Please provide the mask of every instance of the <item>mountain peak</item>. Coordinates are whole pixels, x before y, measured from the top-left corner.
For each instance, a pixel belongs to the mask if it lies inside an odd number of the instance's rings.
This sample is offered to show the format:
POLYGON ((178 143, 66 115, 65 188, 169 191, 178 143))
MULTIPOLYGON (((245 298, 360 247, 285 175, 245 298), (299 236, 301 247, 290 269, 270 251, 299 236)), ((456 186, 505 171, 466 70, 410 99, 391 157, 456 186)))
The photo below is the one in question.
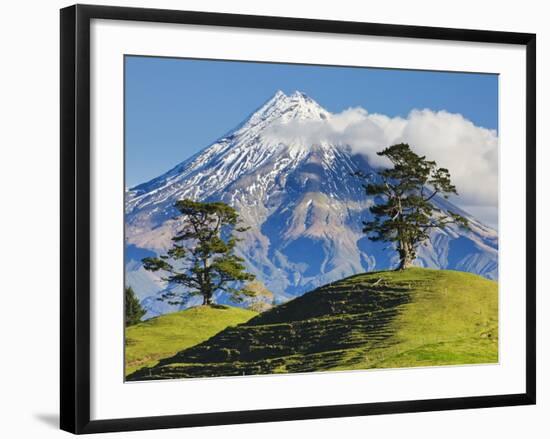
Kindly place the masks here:
POLYGON ((273 96, 250 117, 241 129, 249 129, 257 125, 264 126, 274 122, 283 123, 287 123, 293 120, 324 120, 330 118, 330 113, 315 101, 304 93, 298 90, 289 95, 278 89, 273 96))
POLYGON ((277 90, 270 100, 277 99, 282 99, 287 98, 287 96, 281 89, 277 90))
POLYGON ((294 99, 301 99, 305 100, 314 101, 310 98, 304 93, 298 90, 295 90, 289 97, 289 98, 294 99))
POLYGON ((287 102, 290 100, 299 100, 301 99, 305 101, 309 101, 314 102, 313 100, 302 91, 296 90, 292 93, 287 95, 286 93, 279 89, 273 95, 267 102, 276 101, 280 101, 287 102))

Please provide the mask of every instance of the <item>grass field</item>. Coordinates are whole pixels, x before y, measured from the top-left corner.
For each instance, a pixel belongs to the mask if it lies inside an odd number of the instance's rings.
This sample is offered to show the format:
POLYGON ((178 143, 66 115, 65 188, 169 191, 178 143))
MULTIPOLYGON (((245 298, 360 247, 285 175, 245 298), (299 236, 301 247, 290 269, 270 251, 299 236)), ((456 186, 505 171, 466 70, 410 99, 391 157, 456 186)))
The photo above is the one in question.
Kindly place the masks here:
POLYGON ((228 327, 215 335, 210 333, 205 341, 191 343, 176 354, 163 359, 156 366, 143 368, 130 375, 129 379, 137 380, 242 375, 274 373, 292 373, 316 371, 486 363, 498 362, 498 284, 473 274, 454 271, 412 268, 400 272, 390 271, 361 274, 321 287, 238 325, 228 327))
MULTIPOLYGON (((391 324, 393 331, 392 335, 378 346, 373 346, 368 349, 359 348, 348 353, 351 367, 341 366, 335 368, 340 369, 352 368, 357 369, 397 367, 410 367, 461 364, 490 363, 498 362, 498 283, 469 273, 453 271, 420 269, 414 268, 398 273, 380 273, 376 275, 390 283, 410 284, 409 301, 404 305, 391 324)), ((350 283, 361 280, 356 277, 349 279, 350 283)))
POLYGON ((125 365, 125 374, 127 375, 143 367, 155 365, 159 360, 173 355, 179 351, 202 342, 229 326, 245 322, 256 315, 256 312, 238 308, 219 306, 214 307, 201 306, 153 318, 142 323, 126 328, 125 365))

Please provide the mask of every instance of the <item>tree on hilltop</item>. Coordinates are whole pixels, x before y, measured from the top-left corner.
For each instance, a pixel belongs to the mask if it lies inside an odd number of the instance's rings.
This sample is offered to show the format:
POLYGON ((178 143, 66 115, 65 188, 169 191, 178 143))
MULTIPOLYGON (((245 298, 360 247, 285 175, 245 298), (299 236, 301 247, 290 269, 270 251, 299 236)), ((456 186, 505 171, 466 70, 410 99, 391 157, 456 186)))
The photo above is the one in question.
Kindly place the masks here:
POLYGON ((236 232, 243 232, 248 229, 239 225, 239 218, 235 209, 222 202, 199 202, 187 199, 176 202, 175 206, 180 213, 182 225, 172 239, 173 244, 166 254, 156 257, 149 257, 142 260, 146 270, 165 273, 163 279, 172 285, 184 287, 184 292, 178 293, 172 290, 163 293, 160 298, 171 304, 181 304, 191 296, 202 296, 204 305, 212 305, 215 292, 222 291, 227 292, 232 300, 238 302, 247 296, 253 296, 255 292, 234 287, 240 283, 253 280, 255 276, 246 272, 243 259, 233 253, 239 239, 235 236, 236 232))
POLYGON ((449 170, 445 168, 438 168, 436 162, 427 160, 425 156, 420 156, 413 152, 408 144, 401 143, 386 148, 376 154, 387 158, 393 166, 378 172, 378 176, 373 179, 360 172, 356 174, 366 180, 364 187, 367 195, 374 196, 376 201, 369 209, 373 216, 373 220, 364 222, 363 230, 371 241, 395 242, 399 258, 398 269, 402 270, 411 266, 416 256, 416 251, 419 245, 429 239, 429 234, 432 229, 443 229, 452 224, 468 228, 468 220, 455 212, 438 208, 432 201, 436 195, 446 198, 451 194, 457 195, 456 187, 451 183, 449 170))

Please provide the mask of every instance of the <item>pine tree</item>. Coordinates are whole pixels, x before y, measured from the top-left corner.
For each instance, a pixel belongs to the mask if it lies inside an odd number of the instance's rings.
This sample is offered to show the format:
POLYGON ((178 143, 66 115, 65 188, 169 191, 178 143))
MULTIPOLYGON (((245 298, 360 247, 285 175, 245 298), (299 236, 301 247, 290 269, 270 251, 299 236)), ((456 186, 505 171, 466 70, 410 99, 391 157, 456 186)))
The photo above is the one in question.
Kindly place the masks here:
POLYGON ((374 196, 376 203, 369 209, 375 219, 363 223, 364 229, 370 240, 377 241, 395 242, 399 257, 398 269, 403 269, 411 266, 416 256, 417 247, 429 238, 430 231, 437 228, 442 229, 451 224, 457 224, 462 227, 468 227, 467 219, 454 212, 437 208, 431 201, 437 195, 447 198, 451 194, 458 195, 455 186, 451 184, 449 169, 438 168, 436 162, 427 160, 425 156, 420 156, 413 152, 408 144, 400 143, 387 148, 376 154, 387 158, 394 167, 381 170, 373 182, 363 173, 356 174, 368 181, 364 186, 367 195, 374 196))
POLYGON ((172 289, 162 294, 159 300, 164 300, 171 304, 181 304, 191 296, 202 296, 204 305, 212 305, 214 294, 218 291, 227 292, 233 301, 239 302, 246 296, 253 296, 254 292, 244 289, 234 288, 237 284, 255 279, 253 275, 245 271, 244 260, 233 253, 238 240, 234 232, 243 232, 248 229, 240 226, 237 211, 223 202, 198 202, 187 199, 177 202, 175 206, 181 214, 182 225, 172 239, 173 244, 166 254, 156 257, 143 259, 144 268, 151 271, 159 271, 165 274, 164 278, 170 285, 184 287, 183 292, 176 292, 172 289))
POLYGON ((125 289, 125 325, 130 326, 139 323, 141 319, 146 312, 141 306, 132 288, 127 286, 125 289))

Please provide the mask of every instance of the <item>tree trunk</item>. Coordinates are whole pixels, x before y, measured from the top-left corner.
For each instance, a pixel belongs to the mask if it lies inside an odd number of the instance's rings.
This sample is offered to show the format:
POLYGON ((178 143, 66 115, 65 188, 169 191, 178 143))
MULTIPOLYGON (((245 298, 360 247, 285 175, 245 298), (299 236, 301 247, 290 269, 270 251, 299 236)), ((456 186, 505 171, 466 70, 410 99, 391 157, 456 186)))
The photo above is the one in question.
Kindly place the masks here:
POLYGON ((413 266, 413 261, 411 257, 407 254, 401 261, 400 263, 399 270, 403 270, 407 268, 409 268, 413 266))
POLYGON ((400 262, 397 270, 403 270, 409 268, 413 266, 413 261, 414 257, 413 252, 411 247, 408 243, 404 242, 400 242, 398 250, 400 258, 400 262))
POLYGON ((202 291, 204 300, 203 305, 212 305, 212 298, 213 294, 211 281, 210 276, 210 272, 208 264, 208 258, 206 257, 202 259, 204 272, 203 273, 203 278, 202 291))

